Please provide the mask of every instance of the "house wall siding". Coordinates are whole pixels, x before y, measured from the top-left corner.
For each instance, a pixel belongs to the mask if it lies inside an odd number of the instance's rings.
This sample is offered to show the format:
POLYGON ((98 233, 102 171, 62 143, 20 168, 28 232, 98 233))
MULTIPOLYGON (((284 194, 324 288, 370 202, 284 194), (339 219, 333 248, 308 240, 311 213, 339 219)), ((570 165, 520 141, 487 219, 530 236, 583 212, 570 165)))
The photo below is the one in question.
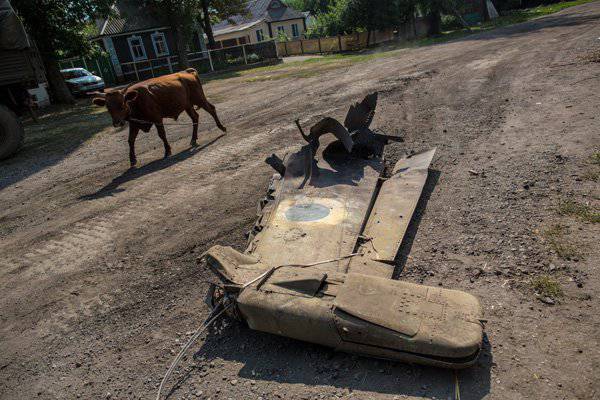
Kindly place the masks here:
POLYGON ((272 24, 272 29, 274 38, 277 38, 278 32, 278 27, 283 27, 287 37, 291 39, 294 38, 292 30, 292 25, 295 24, 298 26, 299 36, 303 35, 305 31, 304 26, 303 19, 299 18, 300 19, 295 19, 286 21, 274 22, 272 24))
MULTIPOLYGON (((262 22, 245 30, 219 35, 215 35, 215 41, 222 41, 244 37, 250 37, 250 43, 254 44, 258 42, 256 32, 257 30, 262 29, 265 39, 266 40, 270 40, 269 33, 269 27, 266 22, 262 22)), ((274 22, 271 23, 273 38, 277 38, 277 27, 283 26, 286 34, 290 39, 294 39, 292 32, 292 25, 297 24, 300 37, 305 33, 303 18, 284 21, 274 22)))

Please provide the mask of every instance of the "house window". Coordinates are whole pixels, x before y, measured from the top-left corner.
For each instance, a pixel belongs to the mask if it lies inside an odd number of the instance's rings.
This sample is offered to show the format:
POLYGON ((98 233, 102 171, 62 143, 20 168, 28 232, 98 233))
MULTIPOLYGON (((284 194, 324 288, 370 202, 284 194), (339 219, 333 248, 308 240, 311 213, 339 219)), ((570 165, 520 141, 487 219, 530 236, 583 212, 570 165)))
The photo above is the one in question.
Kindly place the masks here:
POLYGON ((298 26, 297 24, 293 24, 291 25, 292 29, 292 33, 293 37, 299 37, 299 31, 298 26))
POLYGON ((257 31, 256 29, 256 34, 257 40, 258 42, 262 42, 264 40, 264 36, 263 31, 262 29, 258 29, 257 31))
POLYGON ((278 26, 277 28, 278 34, 285 34, 285 31, 284 26, 278 26))
POLYGON ((127 39, 129 44, 131 54, 134 61, 144 60, 147 59, 146 53, 142 39, 140 36, 132 36, 127 39))
POLYGON ((169 51, 168 47, 164 33, 160 32, 156 32, 151 35, 151 36, 156 56, 158 57, 167 56, 169 55, 169 51))

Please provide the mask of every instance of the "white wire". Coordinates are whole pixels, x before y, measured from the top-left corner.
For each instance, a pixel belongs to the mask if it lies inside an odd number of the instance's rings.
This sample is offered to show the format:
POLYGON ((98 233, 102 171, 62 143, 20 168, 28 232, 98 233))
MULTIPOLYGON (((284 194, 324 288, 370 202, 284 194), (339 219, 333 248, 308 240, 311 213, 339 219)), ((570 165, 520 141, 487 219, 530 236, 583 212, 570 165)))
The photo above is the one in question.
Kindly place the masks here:
POLYGON ((175 358, 167 371, 164 376, 159 387, 157 395, 155 400, 160 400, 162 392, 163 387, 169 377, 185 353, 189 348, 212 323, 219 317, 228 309, 234 304, 230 303, 214 316, 210 317, 201 325, 175 358))

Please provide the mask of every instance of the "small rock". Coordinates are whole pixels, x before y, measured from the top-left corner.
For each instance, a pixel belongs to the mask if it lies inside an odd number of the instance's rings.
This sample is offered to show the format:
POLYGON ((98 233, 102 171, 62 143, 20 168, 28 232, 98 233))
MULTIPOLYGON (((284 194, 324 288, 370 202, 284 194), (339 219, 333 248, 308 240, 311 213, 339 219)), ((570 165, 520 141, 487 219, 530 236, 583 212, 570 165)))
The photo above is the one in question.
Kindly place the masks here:
POLYGON ((555 302, 552 298, 545 296, 546 297, 541 297, 540 300, 541 301, 546 304, 550 305, 554 305, 555 303, 555 302))
POLYGON ((234 386, 239 382, 235 379, 234 379, 230 381, 230 384, 234 386))

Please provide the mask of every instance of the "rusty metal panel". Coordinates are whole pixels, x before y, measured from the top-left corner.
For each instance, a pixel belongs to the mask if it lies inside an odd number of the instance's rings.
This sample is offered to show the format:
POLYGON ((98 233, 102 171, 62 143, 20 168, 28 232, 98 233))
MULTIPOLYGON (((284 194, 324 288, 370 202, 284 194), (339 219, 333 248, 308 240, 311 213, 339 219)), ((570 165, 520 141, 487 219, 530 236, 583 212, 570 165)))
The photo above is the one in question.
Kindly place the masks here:
MULTIPOLYGON (((292 264, 305 264, 323 260, 335 259, 352 253, 379 177, 383 169, 383 161, 377 158, 348 162, 347 158, 341 159, 326 156, 322 155, 309 180, 302 186, 305 179, 304 158, 299 155, 292 156, 287 164, 285 178, 281 184, 274 209, 271 213, 263 231, 257 234, 254 242, 253 255, 259 258, 265 264, 273 266, 292 264)), ((339 260, 314 267, 324 272, 345 272, 349 260, 339 260)))
POLYGON ((435 153, 435 148, 401 160, 395 165, 392 176, 383 183, 380 190, 362 235, 364 239, 360 249, 363 256, 354 258, 350 263, 349 272, 365 274, 391 278, 394 270, 393 262, 404 237, 428 176, 428 169, 435 153), (386 264, 378 265, 377 261, 386 264))

